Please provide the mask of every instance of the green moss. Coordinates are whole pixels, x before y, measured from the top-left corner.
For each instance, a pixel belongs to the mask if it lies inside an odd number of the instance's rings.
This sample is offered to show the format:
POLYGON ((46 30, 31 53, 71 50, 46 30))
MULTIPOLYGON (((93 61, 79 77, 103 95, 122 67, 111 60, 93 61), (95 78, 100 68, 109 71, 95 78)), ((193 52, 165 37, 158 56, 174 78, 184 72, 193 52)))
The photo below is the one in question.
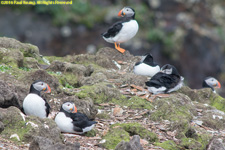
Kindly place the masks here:
POLYGON ((81 90, 82 91, 74 94, 79 97, 81 99, 87 97, 91 97, 96 104, 107 103, 112 103, 117 104, 121 106, 128 106, 129 108, 136 109, 152 109, 153 105, 152 107, 151 103, 143 99, 136 96, 133 97, 128 99, 127 97, 123 95, 115 88, 112 87, 114 86, 107 84, 109 83, 97 83, 97 84, 89 86, 83 86, 80 88, 81 90))
POLYGON ((96 135, 98 131, 93 129, 94 130, 89 131, 85 133, 85 136, 89 137, 93 137, 96 136, 96 135))
POLYGON ((69 73, 64 73, 58 77, 59 81, 59 83, 65 87, 70 88, 74 87, 78 87, 78 80, 77 76, 73 75, 75 74, 69 73))
POLYGON ((11 69, 11 67, 6 65, 0 65, 0 72, 6 72, 11 69))
POLYGON ((104 113, 97 114, 96 117, 100 119, 110 119, 110 115, 104 112, 104 113))
POLYGON ((157 135, 154 133, 153 133, 142 126, 141 124, 137 123, 123 123, 121 124, 117 123, 111 126, 112 128, 118 126, 122 127, 124 130, 130 134, 130 136, 137 135, 138 135, 142 138, 146 139, 150 142, 152 143, 158 141, 157 135))
POLYGON ((150 114, 152 115, 149 117, 153 120, 157 121, 164 120, 168 120, 176 122, 176 121, 180 122, 182 120, 187 120, 184 122, 189 122, 192 118, 192 114, 191 110, 194 109, 192 105, 191 104, 191 100, 186 96, 180 93, 176 93, 178 94, 171 95, 170 97, 158 99, 154 104, 156 108, 154 112, 150 114), (185 106, 184 104, 185 102, 185 106))
POLYGON ((185 149, 200 150, 202 149, 203 150, 202 148, 202 144, 195 140, 196 139, 188 138, 182 138, 181 141, 180 146, 185 148, 185 149))
POLYGON ((108 149, 114 149, 118 143, 119 143, 124 140, 124 141, 128 142, 130 139, 129 133, 124 130, 120 128, 113 128, 102 138, 106 140, 106 141, 107 142, 103 143, 103 147, 107 148, 108 149))
POLYGON ((71 56, 60 57, 54 56, 45 56, 42 58, 44 58, 50 62, 51 63, 54 61, 58 61, 65 62, 69 61, 71 56))
POLYGON ((208 134, 198 134, 198 136, 194 139, 197 141, 200 143, 201 143, 201 148, 200 149, 204 150, 204 148, 205 150, 211 138, 212 137, 208 134))
POLYGON ((162 143, 155 143, 156 146, 159 146, 163 148, 163 149, 170 150, 179 150, 178 146, 176 145, 174 141, 169 140, 167 141, 166 141, 162 143))
POLYGON ((225 112, 225 99, 220 96, 216 94, 211 94, 210 99, 210 105, 216 108, 217 109, 225 112))

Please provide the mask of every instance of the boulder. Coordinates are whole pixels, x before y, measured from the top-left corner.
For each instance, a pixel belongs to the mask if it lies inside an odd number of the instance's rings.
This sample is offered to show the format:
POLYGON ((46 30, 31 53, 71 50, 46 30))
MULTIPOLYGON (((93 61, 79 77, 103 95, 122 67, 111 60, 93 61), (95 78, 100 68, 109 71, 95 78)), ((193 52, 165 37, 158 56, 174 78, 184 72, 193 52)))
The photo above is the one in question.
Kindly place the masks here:
POLYGON ((224 137, 214 137, 214 139, 213 137, 207 146, 207 150, 225 150, 225 141, 224 137))
POLYGON ((2 137, 8 139, 16 140, 18 142, 25 142, 27 143, 32 141, 32 140, 35 136, 39 136, 47 138, 53 141, 53 142, 57 142, 62 143, 61 131, 53 120, 47 118, 43 119, 37 117, 31 116, 26 116, 17 108, 12 106, 6 109, 4 109, 0 108, 0 116, 1 120, 0 120, 4 125, 4 129, 1 134, 2 137), (15 139, 11 137, 16 137, 15 139), (17 136, 12 136, 15 135, 17 136))
POLYGON ((55 143, 51 140, 47 138, 38 136, 35 136, 31 142, 29 148, 29 150, 60 150, 64 149, 69 150, 79 150, 80 148, 80 144, 78 143, 69 143, 63 144, 59 143, 55 143))
POLYGON ((143 150, 143 148, 140 143, 140 136, 136 135, 134 135, 132 139, 128 142, 123 141, 121 142, 116 146, 115 150, 143 150))

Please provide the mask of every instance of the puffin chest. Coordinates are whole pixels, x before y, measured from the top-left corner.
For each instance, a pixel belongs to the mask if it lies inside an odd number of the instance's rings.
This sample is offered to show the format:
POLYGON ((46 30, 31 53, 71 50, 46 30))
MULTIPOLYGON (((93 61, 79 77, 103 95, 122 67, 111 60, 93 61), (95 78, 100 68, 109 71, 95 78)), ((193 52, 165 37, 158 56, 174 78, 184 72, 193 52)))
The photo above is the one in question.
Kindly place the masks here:
POLYGON ((118 43, 122 43, 125 42, 129 40, 135 36, 137 32, 139 27, 137 21, 135 20, 130 20, 130 21, 122 23, 123 26, 116 36, 112 39, 118 43))

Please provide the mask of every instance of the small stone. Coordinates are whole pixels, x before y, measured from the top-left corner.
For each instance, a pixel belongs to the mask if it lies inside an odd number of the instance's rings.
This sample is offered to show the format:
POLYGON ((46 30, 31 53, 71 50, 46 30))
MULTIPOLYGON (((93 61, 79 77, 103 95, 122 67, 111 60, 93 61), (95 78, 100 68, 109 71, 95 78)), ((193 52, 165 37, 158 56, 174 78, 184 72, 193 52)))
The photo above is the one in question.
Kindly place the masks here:
POLYGON ((113 115, 116 116, 122 116, 123 114, 123 109, 118 106, 116 106, 113 110, 113 115))

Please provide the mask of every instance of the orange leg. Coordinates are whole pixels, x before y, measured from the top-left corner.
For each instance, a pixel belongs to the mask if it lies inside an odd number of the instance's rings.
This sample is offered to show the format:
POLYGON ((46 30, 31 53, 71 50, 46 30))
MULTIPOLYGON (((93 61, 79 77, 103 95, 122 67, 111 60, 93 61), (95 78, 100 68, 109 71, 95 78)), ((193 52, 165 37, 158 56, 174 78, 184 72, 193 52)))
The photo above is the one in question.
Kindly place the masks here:
POLYGON ((113 43, 115 44, 115 47, 119 52, 124 53, 125 51, 125 49, 120 48, 120 44, 119 43, 117 47, 117 43, 113 43))

